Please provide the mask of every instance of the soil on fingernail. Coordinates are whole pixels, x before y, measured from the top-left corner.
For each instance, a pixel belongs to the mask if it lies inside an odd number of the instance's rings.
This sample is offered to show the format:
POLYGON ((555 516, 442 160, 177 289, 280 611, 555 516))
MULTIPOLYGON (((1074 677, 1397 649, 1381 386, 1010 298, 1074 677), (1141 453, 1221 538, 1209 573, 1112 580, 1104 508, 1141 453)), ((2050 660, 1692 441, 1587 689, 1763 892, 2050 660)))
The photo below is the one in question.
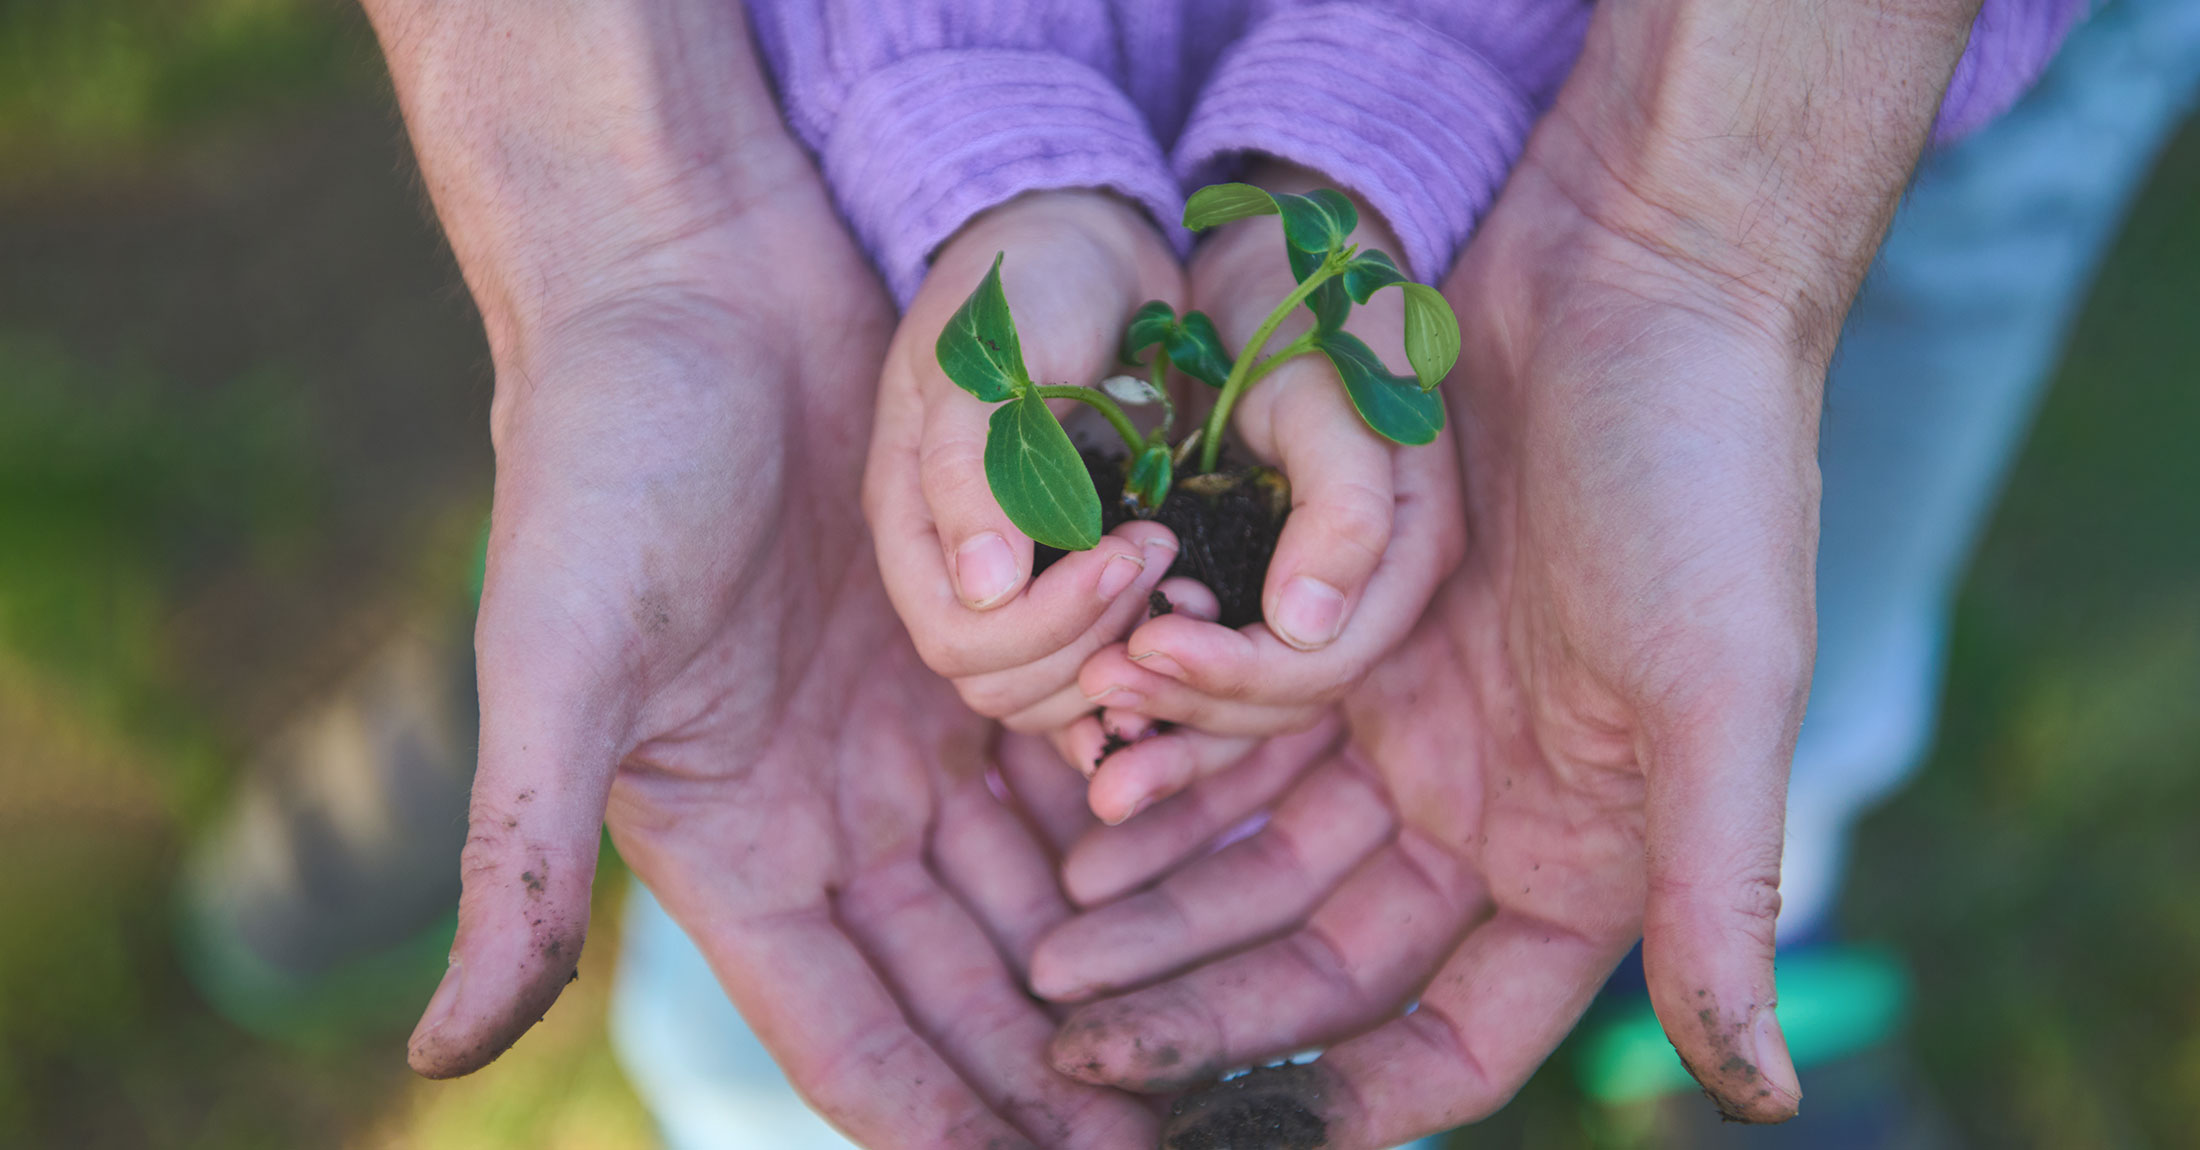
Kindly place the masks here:
MULTIPOLYGON (((1236 467, 1226 453, 1222 470, 1179 478, 1153 520, 1170 528, 1177 536, 1180 548, 1165 577, 1189 577, 1209 587, 1219 600, 1221 625, 1236 629, 1262 620, 1261 599, 1267 571, 1291 505, 1288 483, 1282 473, 1266 466, 1236 467)), ((1120 496, 1124 482, 1123 458, 1087 448, 1081 456, 1101 498, 1103 531, 1110 531, 1136 517, 1120 496)), ((1038 544, 1034 557, 1034 576, 1066 553, 1038 544)))

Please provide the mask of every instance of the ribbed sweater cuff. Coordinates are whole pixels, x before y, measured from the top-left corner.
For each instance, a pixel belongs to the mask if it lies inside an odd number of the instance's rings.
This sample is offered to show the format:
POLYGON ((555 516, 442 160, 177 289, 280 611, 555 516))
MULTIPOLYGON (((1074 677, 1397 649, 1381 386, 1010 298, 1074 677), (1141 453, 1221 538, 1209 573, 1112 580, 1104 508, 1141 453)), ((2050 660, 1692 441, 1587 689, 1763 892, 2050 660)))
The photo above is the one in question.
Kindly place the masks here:
POLYGON ((1223 59, 1195 106, 1172 161, 1186 187, 1213 181, 1239 153, 1263 153, 1317 170, 1364 198, 1388 223, 1404 249, 1396 254, 1410 275, 1430 283, 1444 274, 1502 185, 1525 143, 1534 115, 1527 97, 1496 67, 1465 45, 1417 22, 1351 4, 1328 4, 1278 14, 1251 32, 1223 59))
POLYGON ((956 50, 910 56, 864 79, 851 91, 820 153, 823 172, 859 240, 872 253, 896 298, 905 306, 918 288, 933 252, 974 215, 1025 192, 1069 188, 1106 188, 1142 204, 1181 252, 1189 243, 1181 227, 1182 195, 1135 105, 1099 72, 1058 54, 1001 50, 956 50))

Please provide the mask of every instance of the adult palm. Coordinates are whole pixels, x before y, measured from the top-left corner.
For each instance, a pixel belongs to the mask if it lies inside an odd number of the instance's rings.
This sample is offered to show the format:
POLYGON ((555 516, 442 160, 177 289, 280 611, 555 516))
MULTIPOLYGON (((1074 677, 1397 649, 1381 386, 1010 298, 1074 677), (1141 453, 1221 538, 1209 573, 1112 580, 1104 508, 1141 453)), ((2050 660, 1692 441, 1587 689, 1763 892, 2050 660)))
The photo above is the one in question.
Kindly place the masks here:
POLYGON ((1139 889, 1278 789, 1224 774, 1080 845, 1067 862, 1070 892, 1093 909, 1043 940, 1033 966, 1040 992, 1070 1002, 1168 980, 1081 1007, 1055 1040, 1056 1065, 1087 1081, 1169 1090, 1314 1043, 1343 1040, 1310 1066, 1237 1080, 1185 1106, 1171 1137, 1250 1108, 1324 1130, 1330 1147, 1381 1147, 1482 1116, 1501 1105, 1560 1040, 1639 932, 1655 1008, 1683 1058, 1729 1115, 1762 1122, 1792 1115, 1800 1094, 1773 1011, 1772 953, 1786 776, 1812 661, 1818 386, 1824 363, 1768 322, 1766 301, 1657 240, 1660 215, 1613 180, 1565 121, 1547 121, 1446 291, 1464 321, 1466 349, 1451 385, 1468 500, 1469 554, 1409 638, 1346 703, 1347 738, 1275 804, 1266 830, 1139 889))
POLYGON ((728 992, 812 1104, 866 1146, 1150 1146, 1154 1116, 1134 1099, 1060 1079, 1042 1061, 1052 1022, 1020 989, 1020 961, 1040 928, 1064 913, 1048 854, 983 783, 990 730, 920 663, 886 602, 859 508, 859 475, 892 311, 802 157, 783 136, 745 142, 748 172, 782 173, 672 245, 649 245, 588 280, 612 288, 500 339, 493 427, 499 464, 486 585, 477 632, 483 725, 458 933, 448 973, 411 1042, 411 1064, 432 1077, 466 1073, 490 1061, 542 1015, 574 972, 584 932, 601 827, 703 950, 728 992))

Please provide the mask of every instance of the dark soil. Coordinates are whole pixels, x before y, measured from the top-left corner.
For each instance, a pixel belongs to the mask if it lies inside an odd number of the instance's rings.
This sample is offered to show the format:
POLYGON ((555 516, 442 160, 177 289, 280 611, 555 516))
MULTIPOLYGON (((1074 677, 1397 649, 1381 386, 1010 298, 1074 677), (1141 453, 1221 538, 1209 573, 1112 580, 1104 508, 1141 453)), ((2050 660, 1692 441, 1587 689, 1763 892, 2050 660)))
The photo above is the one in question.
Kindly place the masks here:
MULTIPOLYGON (((1167 575, 1193 578, 1208 587, 1219 600, 1221 625, 1237 628, 1262 620, 1261 600, 1266 574, 1290 506, 1288 483, 1279 471, 1264 467, 1226 468, 1217 472, 1179 478, 1154 519, 1173 530, 1181 548, 1167 575)), ((1124 457, 1087 449, 1081 454, 1102 498, 1103 531, 1110 531, 1135 517, 1122 498, 1124 457)), ((1065 553, 1042 545, 1035 550, 1035 575, 1065 553)))
POLYGON ((1163 1150, 1317 1150, 1328 1145, 1327 1123, 1320 1114, 1325 1088, 1325 1075, 1313 1066, 1284 1065, 1252 1072, 1186 1095, 1175 1103, 1162 1132, 1163 1150))

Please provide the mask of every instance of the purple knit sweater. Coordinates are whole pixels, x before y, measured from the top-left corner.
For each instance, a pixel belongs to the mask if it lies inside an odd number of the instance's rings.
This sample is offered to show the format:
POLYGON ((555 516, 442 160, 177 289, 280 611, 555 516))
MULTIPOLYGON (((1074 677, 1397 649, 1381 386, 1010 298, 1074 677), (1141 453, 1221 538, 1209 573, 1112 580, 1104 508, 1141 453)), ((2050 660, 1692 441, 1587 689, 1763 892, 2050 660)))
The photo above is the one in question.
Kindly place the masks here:
MULTIPOLYGON (((1225 176, 1239 156, 1261 152, 1315 169, 1364 197, 1397 233, 1408 272, 1431 283, 1444 273, 1489 205, 1579 51, 1590 7, 1583 0, 750 0, 751 15, 789 123, 815 153, 842 211, 902 302, 914 295, 932 252, 972 216, 1027 190, 1104 187, 1143 203, 1181 249, 1189 240, 1177 226, 1186 190, 1225 176)), ((2044 68, 2086 0, 1985 0, 1939 114, 1936 144, 1961 136, 2006 110, 2044 68)))

